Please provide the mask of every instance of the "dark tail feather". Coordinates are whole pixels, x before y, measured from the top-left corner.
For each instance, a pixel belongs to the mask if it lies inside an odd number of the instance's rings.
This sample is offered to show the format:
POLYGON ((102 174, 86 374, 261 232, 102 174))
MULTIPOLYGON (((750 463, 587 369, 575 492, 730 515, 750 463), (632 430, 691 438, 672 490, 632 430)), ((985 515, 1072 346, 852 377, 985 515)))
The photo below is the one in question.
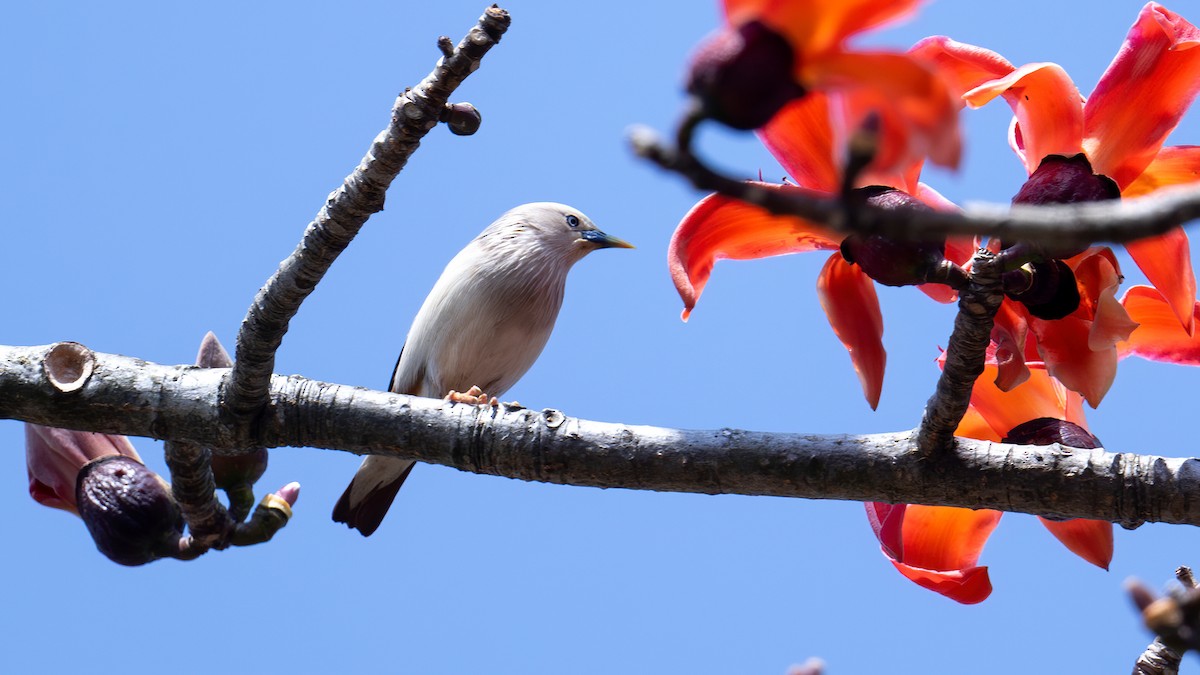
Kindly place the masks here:
POLYGON ((375 532, 386 515, 400 488, 416 464, 414 462, 397 478, 372 490, 360 501, 351 505, 351 493, 355 486, 354 479, 339 499, 332 512, 332 521, 344 523, 349 527, 357 529, 365 538, 375 532))

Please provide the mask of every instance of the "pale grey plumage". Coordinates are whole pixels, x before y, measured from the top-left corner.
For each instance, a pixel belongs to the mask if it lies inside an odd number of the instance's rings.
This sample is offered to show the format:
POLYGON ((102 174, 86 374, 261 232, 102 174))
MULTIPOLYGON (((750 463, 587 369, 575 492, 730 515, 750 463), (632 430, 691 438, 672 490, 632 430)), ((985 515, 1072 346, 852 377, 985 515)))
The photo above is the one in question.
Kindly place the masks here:
MULTIPOLYGON (((440 398, 452 390, 463 391, 478 385, 487 395, 501 396, 532 366, 548 340, 561 306, 568 270, 592 250, 608 247, 631 247, 625 242, 602 233, 582 212, 560 203, 542 202, 520 205, 499 217, 450 261, 415 317, 389 385, 392 392, 440 398)), ((414 461, 372 456, 366 458, 334 509, 333 519, 355 528, 367 537, 377 528, 414 461)))

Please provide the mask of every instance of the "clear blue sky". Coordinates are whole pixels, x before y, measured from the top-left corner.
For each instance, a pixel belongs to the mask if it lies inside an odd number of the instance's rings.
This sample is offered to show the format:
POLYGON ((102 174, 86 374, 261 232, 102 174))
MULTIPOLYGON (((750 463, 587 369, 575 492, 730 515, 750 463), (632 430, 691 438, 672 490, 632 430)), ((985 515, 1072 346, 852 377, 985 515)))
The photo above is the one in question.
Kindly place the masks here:
MULTIPOLYGON (((1007 515, 983 553, 996 590, 982 606, 963 607, 905 581, 883 558, 858 503, 652 493, 550 486, 418 466, 380 531, 368 540, 329 520, 329 511, 359 463, 352 455, 308 449, 276 449, 262 489, 302 482, 295 519, 271 544, 127 570, 101 557, 76 518, 35 505, 26 492, 21 424, 0 421, 0 508, 5 513, 0 672, 180 672, 618 673, 783 673, 788 665, 820 655, 835 673, 1126 672, 1148 639, 1120 586, 1131 575, 1160 588, 1178 564, 1200 564, 1200 541, 1194 528, 1158 526, 1118 532, 1112 570, 1106 573, 1071 555, 1028 515, 1007 515)), ((949 333, 953 312, 910 289, 882 289, 889 363, 880 410, 866 406, 846 355, 824 320, 813 290, 822 255, 720 264, 688 325, 666 271, 665 250, 674 225, 699 195, 632 157, 623 138, 630 124, 669 129, 680 107, 684 57, 719 20, 715 3, 511 1, 513 27, 458 94, 482 109, 484 128, 468 139, 435 129, 390 190, 387 210, 372 220, 299 313, 278 356, 278 372, 384 388, 410 319, 447 260, 497 214, 524 201, 570 202, 638 249, 598 252, 574 269, 557 329, 540 361, 506 398, 590 419, 682 427, 824 432, 894 431, 915 425, 936 378, 934 359, 949 333)), ((1 343, 29 345, 65 340, 163 363, 191 362, 202 334, 213 329, 229 348, 249 300, 385 123, 395 95, 431 70, 441 33, 458 40, 486 7, 483 0, 414 3, 18 4, 9 8, 0 45, 4 64, 0 172, 6 192, 1 343)), ((910 22, 869 39, 901 48, 937 32, 996 49, 1016 63, 1056 60, 1089 92, 1143 3, 938 0, 910 22)), ((1130 360, 1091 423, 1110 450, 1194 455, 1196 371, 1130 360)), ((926 178, 953 200, 1008 201, 1024 174, 1005 144, 1006 107, 967 114, 967 156, 961 173, 931 172, 926 178)), ((741 176, 783 174, 752 136, 704 133, 704 154, 741 176)), ((1191 114, 1172 142, 1200 143, 1200 126, 1191 114)), ((134 439, 147 462, 162 471, 160 443, 134 439)), ((1196 6, 1177 2, 1170 6, 1199 22, 1196 6)), ((1129 282, 1139 274, 1121 253, 1129 282)))

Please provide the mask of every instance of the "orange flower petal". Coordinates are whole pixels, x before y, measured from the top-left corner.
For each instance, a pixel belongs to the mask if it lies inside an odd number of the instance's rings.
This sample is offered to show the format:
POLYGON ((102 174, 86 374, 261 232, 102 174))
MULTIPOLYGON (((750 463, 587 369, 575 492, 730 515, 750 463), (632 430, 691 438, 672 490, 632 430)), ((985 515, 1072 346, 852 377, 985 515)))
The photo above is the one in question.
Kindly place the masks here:
MULTIPOLYGON (((710 195, 699 202, 686 214, 674 233, 668 249, 668 264, 672 278, 685 306, 682 317, 686 320, 708 281, 715 261, 719 259, 753 259, 814 250, 837 248, 842 236, 798 218, 773 216, 764 209, 717 195, 710 195)), ((798 188, 782 185, 760 184, 768 189, 793 190, 798 188)))
MULTIPOLYGON (((966 264, 973 256, 978 247, 975 238, 955 235, 947 237, 944 252, 946 259, 961 265, 966 264)), ((926 204, 938 210, 952 210, 957 211, 958 207, 924 183, 918 183, 918 189, 914 196, 926 204)), ((946 304, 957 301, 958 297, 958 292, 945 284, 924 284, 917 287, 929 297, 940 303, 946 304)))
POLYGON ((973 406, 969 406, 967 410, 955 431, 955 436, 966 438, 996 442, 1001 442, 1003 435, 995 431, 979 411, 973 406))
MULTIPOLYGON (((873 167, 880 171, 903 170, 926 157, 936 163, 950 167, 956 167, 961 154, 961 143, 958 132, 957 115, 958 107, 945 82, 931 69, 906 54, 880 52, 838 52, 811 59, 799 65, 804 71, 800 79, 814 89, 851 91, 853 107, 863 113, 870 111, 878 115, 881 127, 880 140, 873 167)), ((861 122, 851 115, 847 122, 853 127, 861 122)))
POLYGON ((1163 234, 1127 243, 1126 250, 1150 281, 1168 301, 1178 320, 1188 334, 1192 334, 1194 329, 1193 315, 1196 298, 1196 281, 1192 266, 1188 237, 1182 228, 1176 228, 1163 234))
POLYGON ((995 433, 1001 438, 1018 425, 1031 420, 1046 417, 1064 419, 1086 428, 1080 395, 1068 389, 1058 381, 1040 364, 1030 364, 1029 379, 1006 393, 996 385, 997 367, 994 363, 989 363, 975 383, 971 398, 971 407, 979 413, 995 433))
MULTIPOLYGON (((914 190, 912 185, 891 185, 907 192, 925 204, 936 210, 951 212, 957 212, 961 211, 957 204, 948 199, 935 189, 925 183, 917 181, 914 190)), ((975 237, 960 235, 952 235, 947 238, 947 258, 957 263, 963 264, 972 257, 977 248, 975 237)))
POLYGON ((785 35, 799 54, 820 53, 838 46, 849 36, 881 25, 914 12, 918 4, 918 0, 841 0, 837 2, 819 2, 815 0, 725 0, 725 13, 730 24, 736 26, 751 20, 759 20, 785 35))
POLYGON ((847 263, 838 251, 830 256, 819 276, 817 288, 819 300, 836 335, 848 351, 868 402, 873 410, 877 407, 881 392, 887 355, 882 344, 883 322, 874 283, 858 266, 847 263))
POLYGON ((1200 146, 1168 146, 1161 150, 1142 173, 1135 180, 1122 190, 1122 198, 1129 198, 1142 196, 1166 187, 1191 183, 1200 181, 1200 146))
POLYGON ((1072 315, 1055 321, 1046 321, 1034 318, 1029 323, 1037 338, 1037 346, 1049 373, 1071 390, 1080 393, 1093 408, 1097 407, 1110 388, 1115 378, 1118 356, 1115 348, 1098 351, 1092 350, 1089 346, 1092 322, 1072 315))
POLYGON ((1002 512, 993 510, 909 504, 906 510, 903 525, 904 558, 901 562, 920 568, 938 570, 955 570, 974 566, 988 538, 999 522, 1002 512))
POLYGON ((972 45, 955 41, 945 36, 933 36, 921 40, 909 50, 909 54, 923 63, 932 66, 948 84, 952 95, 961 101, 961 97, 967 92, 988 81, 1006 76, 1014 70, 1014 66, 996 52, 972 45))
POLYGON ((1094 352, 1108 351, 1117 343, 1126 340, 1137 326, 1115 297, 1122 278, 1115 255, 1109 247, 1093 247, 1067 261, 1074 271, 1081 296, 1080 308, 1067 319, 1090 320, 1087 347, 1094 352))
POLYGON ((1088 337, 1088 347, 1094 351, 1109 350, 1117 344, 1127 340, 1138 326, 1136 322, 1132 320, 1125 309, 1115 297, 1116 285, 1102 292, 1088 337))
POLYGON ((834 138, 830 118, 829 99, 823 92, 813 92, 790 103, 780 110, 758 133, 763 143, 800 187, 837 193, 841 186, 840 169, 835 162, 834 138))
POLYGON ((944 304, 949 304, 957 300, 958 296, 957 291, 946 285, 942 284, 930 283, 917 286, 925 295, 937 302, 944 304))
POLYGON ((1121 278, 1116 258, 1108 247, 1093 247, 1067 261, 1074 271, 1081 298, 1079 308, 1067 317, 1052 322, 1030 317, 1029 324, 1037 339, 1037 348, 1050 374, 1057 378, 1069 389, 1083 395, 1092 407, 1096 407, 1104 397, 1115 378, 1118 356, 1115 344, 1127 339, 1136 326, 1115 297, 1121 278))
POLYGON ((990 596, 992 589, 986 566, 980 567, 976 566, 958 570, 948 571, 931 570, 915 567, 892 560, 891 562, 902 575, 921 586, 963 604, 977 604, 990 596))
MULTIPOLYGON (((1180 326, 1173 309, 1159 291, 1150 286, 1132 286, 1120 301, 1132 319, 1140 324, 1127 341, 1119 345, 1122 355, 1136 355, 1151 360, 1186 365, 1200 365, 1200 335, 1189 336, 1180 326)), ((1193 317, 1200 315, 1200 302, 1193 307, 1193 317)))
POLYGON ((1054 154, 1072 156, 1081 152, 1083 133, 1083 102, 1080 93, 1064 70, 1054 63, 1035 63, 1022 66, 1004 77, 989 81, 966 93, 963 98, 974 107, 979 107, 999 96, 1003 95, 1014 111, 1018 130, 1013 131, 1022 147, 1027 171, 1032 174, 1047 155, 1054 154))
POLYGON ((1085 106, 1085 134, 1084 147, 1096 172, 1111 177, 1123 188, 1131 184, 1151 162, 1200 89, 1200 30, 1176 14, 1155 3, 1148 3, 1141 11, 1114 60, 1103 75, 1085 106))
POLYGON ((1113 553, 1113 530, 1111 522, 1081 519, 1071 519, 1059 521, 1038 517, 1043 525, 1062 543, 1071 551, 1085 560, 1108 571, 1113 553))
POLYGON ((982 548, 1002 515, 997 511, 899 504, 867 503, 866 508, 869 522, 881 545, 881 549, 901 574, 923 587, 965 604, 979 603, 990 595, 991 587, 986 568, 975 565, 982 548))

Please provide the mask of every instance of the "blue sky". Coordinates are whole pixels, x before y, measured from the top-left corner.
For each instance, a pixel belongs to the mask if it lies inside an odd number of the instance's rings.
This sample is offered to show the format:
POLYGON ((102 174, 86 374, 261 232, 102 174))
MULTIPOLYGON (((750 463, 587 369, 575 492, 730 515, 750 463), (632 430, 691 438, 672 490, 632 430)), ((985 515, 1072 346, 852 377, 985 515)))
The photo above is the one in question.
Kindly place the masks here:
MULTIPOLYGON (((0 672, 158 672, 172 663, 181 672, 616 673, 768 673, 819 655, 834 673, 1005 673, 1020 670, 1126 671, 1148 639, 1120 586, 1131 575, 1160 588, 1178 564, 1200 564, 1196 530, 1162 525, 1118 532, 1112 571, 1102 572, 1068 553, 1031 516, 1007 515, 982 554, 996 590, 982 606, 962 607, 901 579, 881 554, 858 503, 669 494, 540 485, 420 465, 378 533, 368 540, 329 520, 329 510, 358 465, 358 457, 314 449, 275 449, 262 490, 296 480, 304 486, 293 522, 268 545, 127 569, 103 559, 76 518, 37 505, 27 496, 21 424, 0 420, 0 446, 8 449, 0 490, 8 541, 0 566, 7 587, 0 605, 0 672)), ((512 1, 513 28, 458 93, 483 111, 483 129, 468 139, 435 129, 393 185, 385 212, 373 218, 302 309, 279 352, 277 371, 342 383, 384 388, 410 320, 446 261, 496 215, 522 201, 570 202, 637 250, 600 251, 575 267, 555 333, 538 363, 505 398, 590 419, 679 427, 824 432, 894 431, 915 426, 938 373, 934 361, 954 314, 911 289, 881 289, 889 360, 881 405, 872 413, 815 297, 821 255, 721 263, 688 325, 666 271, 665 250, 674 225, 700 195, 631 156, 624 138, 632 123, 668 131, 680 108, 685 56, 719 22, 716 3, 512 1)), ((191 363, 201 336, 211 329, 230 347, 251 297, 386 122, 395 94, 425 76, 437 58, 436 36, 462 37, 487 3, 446 0, 435 3, 22 4, 10 8, 0 44, 7 104, 1 108, 0 174, 7 189, 2 344, 34 345, 64 340, 162 363, 191 363)), ((1140 1, 976 2, 938 0, 903 25, 868 37, 899 48, 936 33, 996 49, 1015 63, 1055 60, 1089 92, 1141 7, 1140 1)), ((1090 425, 1110 450, 1192 456, 1196 371, 1129 360, 1090 425)), ((966 114, 967 156, 958 174, 930 171, 927 180, 955 201, 1008 201, 1024 175, 1005 143, 1008 109, 996 106, 966 114)), ((779 179, 783 172, 752 136, 705 130, 702 153, 735 174, 779 179)), ((150 466, 163 470, 160 443, 134 439, 150 466)), ((1200 143, 1200 126, 1191 114, 1172 142, 1200 143)), ((1140 275, 1121 252, 1128 284, 1140 275)), ((1200 21, 1192 6, 1170 6, 1200 21)))

